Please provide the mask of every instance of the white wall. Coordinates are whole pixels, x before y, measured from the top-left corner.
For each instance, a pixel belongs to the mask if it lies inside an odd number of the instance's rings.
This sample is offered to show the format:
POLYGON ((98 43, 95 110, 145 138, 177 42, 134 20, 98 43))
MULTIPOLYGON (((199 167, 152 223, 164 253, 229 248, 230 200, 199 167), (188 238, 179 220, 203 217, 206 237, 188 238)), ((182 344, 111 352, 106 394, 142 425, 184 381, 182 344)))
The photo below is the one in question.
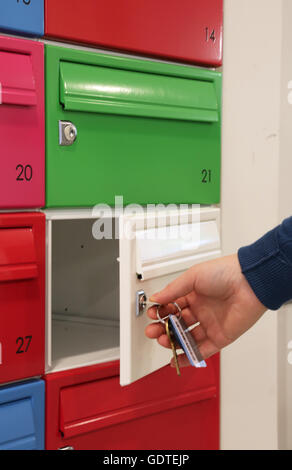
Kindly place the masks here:
MULTIPOLYGON (((282 0, 225 0, 224 18, 223 73, 223 118, 222 141, 222 230, 223 250, 225 254, 233 253, 241 246, 252 242, 279 222, 279 202, 280 142, 279 137, 280 119, 281 71, 282 23, 282 0)), ((278 313, 269 311, 246 335, 221 353, 221 449, 276 449, 278 445, 278 369, 277 365, 278 329, 278 313)))
MULTIPOLYGON (((292 184, 291 180, 292 176, 292 30, 291 26, 292 20, 292 4, 291 0, 283 0, 282 56, 281 73, 281 78, 280 138, 280 153, 279 216, 281 220, 286 217, 292 215, 292 184)), ((290 302, 280 310, 278 321, 278 380, 279 402, 279 447, 282 449, 292 449, 292 349, 292 305, 290 302)))

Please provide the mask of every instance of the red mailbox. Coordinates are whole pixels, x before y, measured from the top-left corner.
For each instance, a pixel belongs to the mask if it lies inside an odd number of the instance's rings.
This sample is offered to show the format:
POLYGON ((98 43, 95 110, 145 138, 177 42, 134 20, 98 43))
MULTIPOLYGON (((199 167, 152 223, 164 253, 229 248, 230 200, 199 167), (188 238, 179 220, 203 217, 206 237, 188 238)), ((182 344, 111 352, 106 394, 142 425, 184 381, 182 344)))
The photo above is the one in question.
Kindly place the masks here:
POLYGON ((125 0, 121 2, 114 0, 101 1, 97 0, 61 0, 45 0, 45 33, 47 37, 58 38, 73 42, 90 44, 98 47, 123 51, 128 51, 149 56, 154 56, 197 64, 219 66, 222 61, 222 40, 223 0, 125 0))
POLYGON ((44 370, 45 328, 45 215, 38 213, 21 213, 7 214, 1 213, 0 217, 0 384, 30 377, 41 375, 44 370))
POLYGON ((154 449, 219 449, 219 356, 217 355, 208 360, 208 368, 195 369, 191 367, 183 369, 181 377, 176 376, 176 370, 167 366, 128 386, 122 388, 119 383, 119 362, 115 361, 87 367, 48 374, 45 376, 46 388, 46 449, 72 448, 77 450, 116 449, 154 449))
POLYGON ((39 208, 44 205, 45 193, 45 183, 44 178, 45 168, 44 115, 44 45, 36 41, 16 39, 0 35, 0 135, 1 149, 0 172, 0 209, 39 208))

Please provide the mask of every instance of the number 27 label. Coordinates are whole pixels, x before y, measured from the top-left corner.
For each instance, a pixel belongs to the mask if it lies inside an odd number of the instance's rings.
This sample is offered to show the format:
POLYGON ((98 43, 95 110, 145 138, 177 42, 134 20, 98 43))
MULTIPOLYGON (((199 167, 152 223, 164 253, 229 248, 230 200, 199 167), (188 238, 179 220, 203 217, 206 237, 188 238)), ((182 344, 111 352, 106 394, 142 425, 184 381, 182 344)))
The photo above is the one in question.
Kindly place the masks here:
POLYGON ((32 336, 26 336, 24 337, 18 337, 16 341, 16 345, 18 346, 16 352, 16 354, 27 353, 30 346, 32 338, 32 336))

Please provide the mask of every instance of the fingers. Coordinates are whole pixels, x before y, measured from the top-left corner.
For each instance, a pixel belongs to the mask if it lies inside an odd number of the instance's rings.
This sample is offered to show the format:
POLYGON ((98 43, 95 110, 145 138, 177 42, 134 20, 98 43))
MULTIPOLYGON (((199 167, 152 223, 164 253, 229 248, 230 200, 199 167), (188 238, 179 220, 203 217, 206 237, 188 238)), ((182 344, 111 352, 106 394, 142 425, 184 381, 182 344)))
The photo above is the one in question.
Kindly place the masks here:
MULTIPOLYGON (((150 338, 157 338, 161 335, 165 333, 165 328, 164 324, 160 322, 156 322, 151 324, 146 327, 145 332, 146 336, 150 338)), ((193 314, 189 308, 182 309, 182 315, 185 322, 188 327, 196 323, 197 323, 197 319, 193 314)), ((171 313, 176 313, 177 309, 175 307, 173 312, 170 312, 171 308, 171 304, 169 309, 168 306, 163 306, 159 311, 161 318, 171 313)), ((156 307, 151 307, 148 311, 148 316, 152 319, 157 320, 156 307)))
POLYGON ((145 333, 147 337, 153 339, 158 338, 162 335, 165 334, 165 328, 163 324, 161 323, 153 323, 149 325, 148 325, 145 330, 145 333))
MULTIPOLYGON (((211 341, 207 338, 204 329, 199 325, 191 331, 198 345, 199 350, 203 359, 205 360, 218 352, 219 352, 219 348, 211 341)), ((151 338, 157 338, 158 343, 162 346, 166 348, 171 348, 168 336, 165 334, 163 325, 159 323, 150 325, 149 324, 147 328, 151 327, 149 335, 147 332, 147 336, 151 338)), ((178 359, 179 367, 185 367, 190 366, 190 364, 186 354, 178 354, 178 359)), ((174 360, 172 357, 171 362, 171 366, 175 368, 174 360)))
POLYGON ((164 334, 160 336, 157 340, 160 345, 166 348, 171 348, 171 345, 168 337, 167 334, 164 334))
MULTIPOLYGON (((161 318, 162 318, 170 314, 173 314, 177 313, 177 307, 172 303, 171 303, 159 306, 159 314, 161 318)), ((157 314, 157 306, 153 306, 148 309, 148 315, 151 319, 156 320, 158 319, 157 314)), ((182 297, 175 300, 175 301, 179 306, 182 310, 188 305, 188 300, 184 297, 182 297)))
MULTIPOLYGON (((205 360, 207 359, 218 352, 219 352, 219 350, 212 342, 208 340, 205 340, 200 344, 199 349, 203 359, 205 360)), ((179 367, 181 368, 191 366, 191 365, 185 353, 177 355, 179 367)), ((175 364, 174 359, 172 356, 170 363, 171 367, 175 367, 175 364)))
POLYGON ((159 303, 164 305, 174 301, 177 299, 186 295, 192 291, 195 278, 195 271, 194 267, 189 269, 176 279, 165 287, 162 291, 153 295, 150 299, 151 301, 159 303))
MULTIPOLYGON (((199 344, 203 342, 207 339, 206 334, 203 328, 199 325, 198 326, 194 328, 191 332, 192 335, 197 343, 199 344)), ((171 348, 170 342, 168 336, 164 333, 157 337, 157 340, 160 345, 166 348, 171 348)), ((176 343, 175 342, 176 349, 181 349, 181 347, 176 343)))
POLYGON ((219 352, 219 348, 215 346, 215 344, 207 338, 201 342, 198 346, 199 346, 199 350, 201 354, 203 359, 207 359, 218 352, 219 352))
MULTIPOLYGON (((153 339, 157 339, 159 344, 162 346, 169 348, 171 347, 168 337, 166 333, 164 324, 157 322, 158 323, 153 323, 147 326, 145 330, 146 337, 153 339)), ((206 335, 205 331, 200 324, 191 330, 191 334, 192 334, 196 342, 200 342, 206 339, 206 335)), ((185 322, 188 327, 198 322, 192 313, 189 309, 184 309, 182 312, 185 322)))
POLYGON ((206 333, 202 326, 201 325, 197 325, 192 331, 191 329, 191 333, 197 343, 199 344, 207 338, 206 333))

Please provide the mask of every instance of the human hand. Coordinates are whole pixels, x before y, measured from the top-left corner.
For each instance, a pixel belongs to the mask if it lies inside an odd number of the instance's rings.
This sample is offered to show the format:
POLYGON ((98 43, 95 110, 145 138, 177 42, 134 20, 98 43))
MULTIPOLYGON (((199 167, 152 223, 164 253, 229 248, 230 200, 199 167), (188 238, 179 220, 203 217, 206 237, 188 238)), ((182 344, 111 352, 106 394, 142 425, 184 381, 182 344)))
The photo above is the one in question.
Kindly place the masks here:
MULTIPOLYGON (((150 300, 163 305, 160 315, 174 312, 175 308, 171 303, 176 302, 182 310, 182 314, 187 326, 199 322, 198 326, 190 331, 196 341, 203 359, 206 359, 234 341, 255 324, 267 309, 257 298, 241 271, 237 254, 232 255, 195 265, 189 269, 159 292, 153 295, 150 300)), ((147 326, 145 333, 149 338, 157 339, 160 345, 171 348, 163 323, 153 323, 147 326)), ((189 362, 185 354, 179 354, 178 358, 180 367, 187 366, 189 362)), ((149 307, 148 315, 152 320, 157 320, 156 307, 149 307)))

